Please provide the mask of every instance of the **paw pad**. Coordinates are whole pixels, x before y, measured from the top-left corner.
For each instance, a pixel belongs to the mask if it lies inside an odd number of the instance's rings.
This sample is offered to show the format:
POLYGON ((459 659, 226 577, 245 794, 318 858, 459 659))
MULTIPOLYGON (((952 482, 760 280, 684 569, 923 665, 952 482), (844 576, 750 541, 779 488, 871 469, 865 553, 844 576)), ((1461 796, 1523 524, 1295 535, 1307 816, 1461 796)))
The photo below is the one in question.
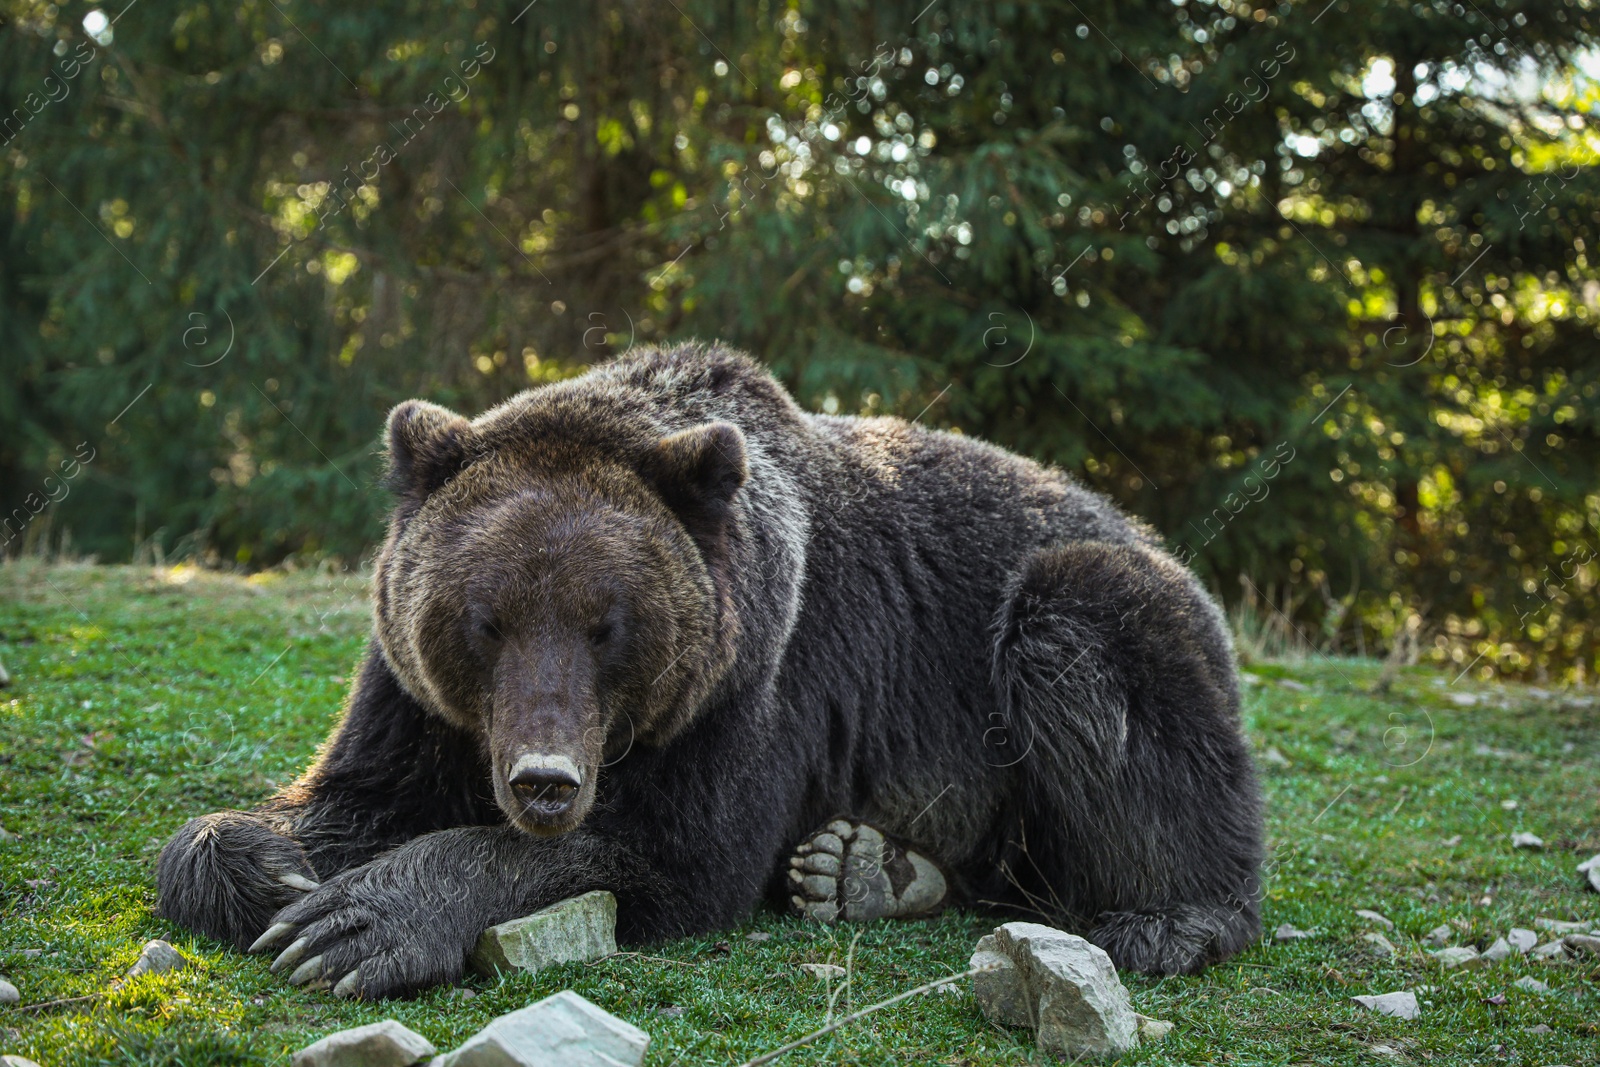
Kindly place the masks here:
POLYGON ((837 820, 798 846, 788 865, 792 907, 797 914, 823 922, 919 917, 931 914, 943 906, 949 893, 943 873, 932 861, 912 850, 900 848, 869 824, 837 820))

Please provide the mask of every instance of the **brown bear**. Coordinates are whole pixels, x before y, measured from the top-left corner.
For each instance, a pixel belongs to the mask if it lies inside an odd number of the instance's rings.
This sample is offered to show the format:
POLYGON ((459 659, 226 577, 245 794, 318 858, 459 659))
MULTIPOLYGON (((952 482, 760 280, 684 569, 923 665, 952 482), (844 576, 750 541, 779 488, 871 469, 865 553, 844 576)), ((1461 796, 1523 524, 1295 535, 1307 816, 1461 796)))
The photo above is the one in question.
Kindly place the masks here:
POLYGON ((274 968, 346 996, 383 997, 454 980, 482 929, 591 889, 613 891, 624 944, 714 930, 742 921, 765 896, 822 922, 927 914, 951 902, 1018 912, 1082 930, 1122 967, 1157 973, 1191 972, 1237 951, 1259 934, 1260 795, 1240 728, 1235 660, 1219 608, 1149 532, 1062 473, 981 442, 894 419, 807 415, 754 360, 724 348, 692 344, 631 354, 570 380, 527 391, 472 421, 423 401, 393 410, 387 435, 396 505, 374 580, 375 634, 339 724, 304 777, 252 812, 223 811, 183 825, 158 860, 160 910, 176 922, 239 945, 279 951, 274 968))

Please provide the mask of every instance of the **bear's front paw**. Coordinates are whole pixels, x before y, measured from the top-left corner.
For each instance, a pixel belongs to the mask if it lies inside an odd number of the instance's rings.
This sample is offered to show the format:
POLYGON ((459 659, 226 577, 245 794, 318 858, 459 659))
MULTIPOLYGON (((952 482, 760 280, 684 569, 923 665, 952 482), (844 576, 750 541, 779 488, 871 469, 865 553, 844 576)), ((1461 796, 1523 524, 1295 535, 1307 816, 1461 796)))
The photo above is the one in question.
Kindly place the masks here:
POLYGON ((409 868, 381 859, 338 876, 274 916, 272 925, 250 948, 250 952, 280 951, 270 968, 276 973, 287 972, 290 983, 314 989, 332 988, 336 996, 372 999, 409 994, 457 979, 480 928, 459 915, 459 906, 409 868))
POLYGON ((158 910, 161 915, 190 929, 244 948, 261 933, 276 912, 318 886, 316 875, 299 843, 274 831, 258 817, 243 812, 225 811, 190 820, 168 841, 157 864, 158 910))

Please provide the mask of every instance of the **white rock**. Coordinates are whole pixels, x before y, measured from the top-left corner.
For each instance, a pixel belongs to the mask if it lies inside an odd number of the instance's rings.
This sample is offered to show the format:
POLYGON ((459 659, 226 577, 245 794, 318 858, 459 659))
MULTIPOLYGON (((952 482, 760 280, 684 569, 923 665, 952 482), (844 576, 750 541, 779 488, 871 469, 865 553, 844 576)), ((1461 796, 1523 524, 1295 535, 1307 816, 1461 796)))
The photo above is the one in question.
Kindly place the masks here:
POLYGON ((616 898, 607 891, 593 891, 552 905, 530 915, 491 927, 480 936, 467 962, 477 972, 492 975, 498 970, 521 970, 535 973, 541 968, 564 962, 595 960, 615 953, 616 898))
POLYGON ((1575 953, 1586 953, 1590 955, 1600 956, 1600 937, 1581 934, 1568 934, 1562 939, 1566 948, 1575 953))
POLYGON ((1290 679, 1282 678, 1278 680, 1278 684, 1283 687, 1295 691, 1308 691, 1310 687, 1303 683, 1290 679))
POLYGON ((1275 745, 1266 749, 1260 757, 1261 762, 1282 768, 1287 768, 1291 766, 1291 762, 1275 745))
POLYGON ((1590 890, 1600 892, 1600 854, 1597 855, 1579 865, 1577 869, 1578 873, 1587 875, 1587 884, 1590 890))
POLYGON ((1506 938, 1497 938, 1481 955, 1481 959, 1491 962, 1498 962, 1509 958, 1515 953, 1506 938))
POLYGON ((1274 934, 1274 940, 1278 942, 1284 942, 1312 938, 1315 931, 1303 931, 1288 923, 1283 923, 1276 930, 1274 934))
POLYGON ((1475 948, 1469 947, 1453 947, 1434 951, 1432 955, 1438 963, 1446 969, 1475 969, 1482 966, 1484 961, 1475 948))
POLYGON ((1358 995, 1351 998, 1370 1010, 1386 1015, 1407 1020, 1415 1020, 1420 1014, 1415 994, 1409 991, 1400 991, 1378 995, 1358 995))
POLYGON ((1395 946, 1385 935, 1374 932, 1368 932, 1361 937, 1369 946, 1371 952, 1383 958, 1391 958, 1395 956, 1397 951, 1395 946))
POLYGON ((1447 944, 1455 934, 1452 927, 1446 924, 1442 924, 1429 932, 1423 939, 1427 944, 1437 947, 1441 947, 1447 944))
POLYGON ((800 965, 800 969, 818 980, 830 981, 847 977, 848 972, 844 967, 832 964, 805 963, 800 965))
POLYGON ((1579 922, 1564 921, 1541 917, 1535 919, 1535 927, 1560 935, 1571 933, 1580 933, 1585 931, 1587 924, 1579 922))
POLYGON ((1002 1026, 1030 1028, 1034 1026, 1034 1004, 1029 1001, 1027 989, 1015 964, 999 950, 994 935, 985 935, 978 943, 969 963, 969 970, 987 966, 990 970, 972 976, 974 997, 987 1018, 1002 1026))
POLYGON ((187 967, 188 962, 170 943, 160 939, 154 939, 144 945, 140 956, 127 973, 127 977, 134 977, 145 974, 161 974, 187 967))
POLYGON ((36 1062, 19 1055, 11 1054, 0 1056, 0 1067, 41 1067, 36 1062))
POLYGON ((429 1059, 437 1054, 437 1049, 425 1038, 392 1018, 380 1022, 334 1033, 294 1053, 291 1060, 291 1067, 407 1067, 429 1059))
POLYGON ((1515 981, 1514 985, 1524 991, 1543 994, 1549 992, 1550 988, 1547 984, 1531 976, 1525 976, 1515 981))
POLYGON ((14 1005, 20 1003, 20 993, 16 986, 4 979, 0 979, 0 1005, 14 1005))
POLYGON ((1135 1013, 1140 1037, 1143 1043, 1152 1043, 1162 1040, 1168 1036, 1174 1028, 1175 1024, 1170 1021, 1162 1020, 1135 1013))
POLYGON ((1511 839, 1513 848, 1538 850, 1544 847, 1543 839, 1529 832, 1518 832, 1513 834, 1511 839))
POLYGON ((459 1048, 432 1062, 439 1067, 639 1067, 651 1039, 646 1032, 608 1013, 571 990, 564 990, 522 1009, 497 1018, 459 1048))
POLYGON ((1538 936, 1535 931, 1524 928, 1513 928, 1508 932, 1507 939, 1513 950, 1519 954, 1525 954, 1538 944, 1538 936))
POLYGON ((1528 954, 1530 958, 1545 959, 1564 959, 1567 955, 1566 947, 1559 939, 1537 947, 1528 954))
POLYGON ((1358 916, 1389 930, 1394 929, 1394 923, 1385 916, 1375 910, 1367 909, 1357 909, 1355 913, 1358 916))
MULTIPOLYGON (((1037 923, 1012 922, 996 928, 993 934, 979 941, 974 957, 978 966, 992 955, 1006 957, 1013 965, 1022 1003, 1031 1009, 1029 1017, 1036 1023, 1035 1043, 1044 1052, 1077 1056, 1121 1053, 1135 1048, 1138 1042, 1137 1020, 1128 994, 1106 952, 1084 939, 1037 923)), ((1015 1007, 1000 1008, 1009 1020, 1016 1019, 1015 1007)), ((1014 986, 1009 996, 999 998, 1014 1005, 1018 994, 1014 986)))

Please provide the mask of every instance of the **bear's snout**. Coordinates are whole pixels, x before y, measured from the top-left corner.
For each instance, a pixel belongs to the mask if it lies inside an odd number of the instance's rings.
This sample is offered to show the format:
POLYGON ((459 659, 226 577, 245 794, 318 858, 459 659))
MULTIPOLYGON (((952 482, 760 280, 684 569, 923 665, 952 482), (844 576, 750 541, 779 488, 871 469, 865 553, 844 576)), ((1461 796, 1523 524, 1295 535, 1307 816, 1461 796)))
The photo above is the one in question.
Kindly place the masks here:
POLYGON ((583 784, 583 771, 570 757, 544 753, 527 753, 520 756, 508 773, 507 783, 518 802, 522 804, 527 815, 535 819, 557 819, 567 814, 574 805, 583 784))

